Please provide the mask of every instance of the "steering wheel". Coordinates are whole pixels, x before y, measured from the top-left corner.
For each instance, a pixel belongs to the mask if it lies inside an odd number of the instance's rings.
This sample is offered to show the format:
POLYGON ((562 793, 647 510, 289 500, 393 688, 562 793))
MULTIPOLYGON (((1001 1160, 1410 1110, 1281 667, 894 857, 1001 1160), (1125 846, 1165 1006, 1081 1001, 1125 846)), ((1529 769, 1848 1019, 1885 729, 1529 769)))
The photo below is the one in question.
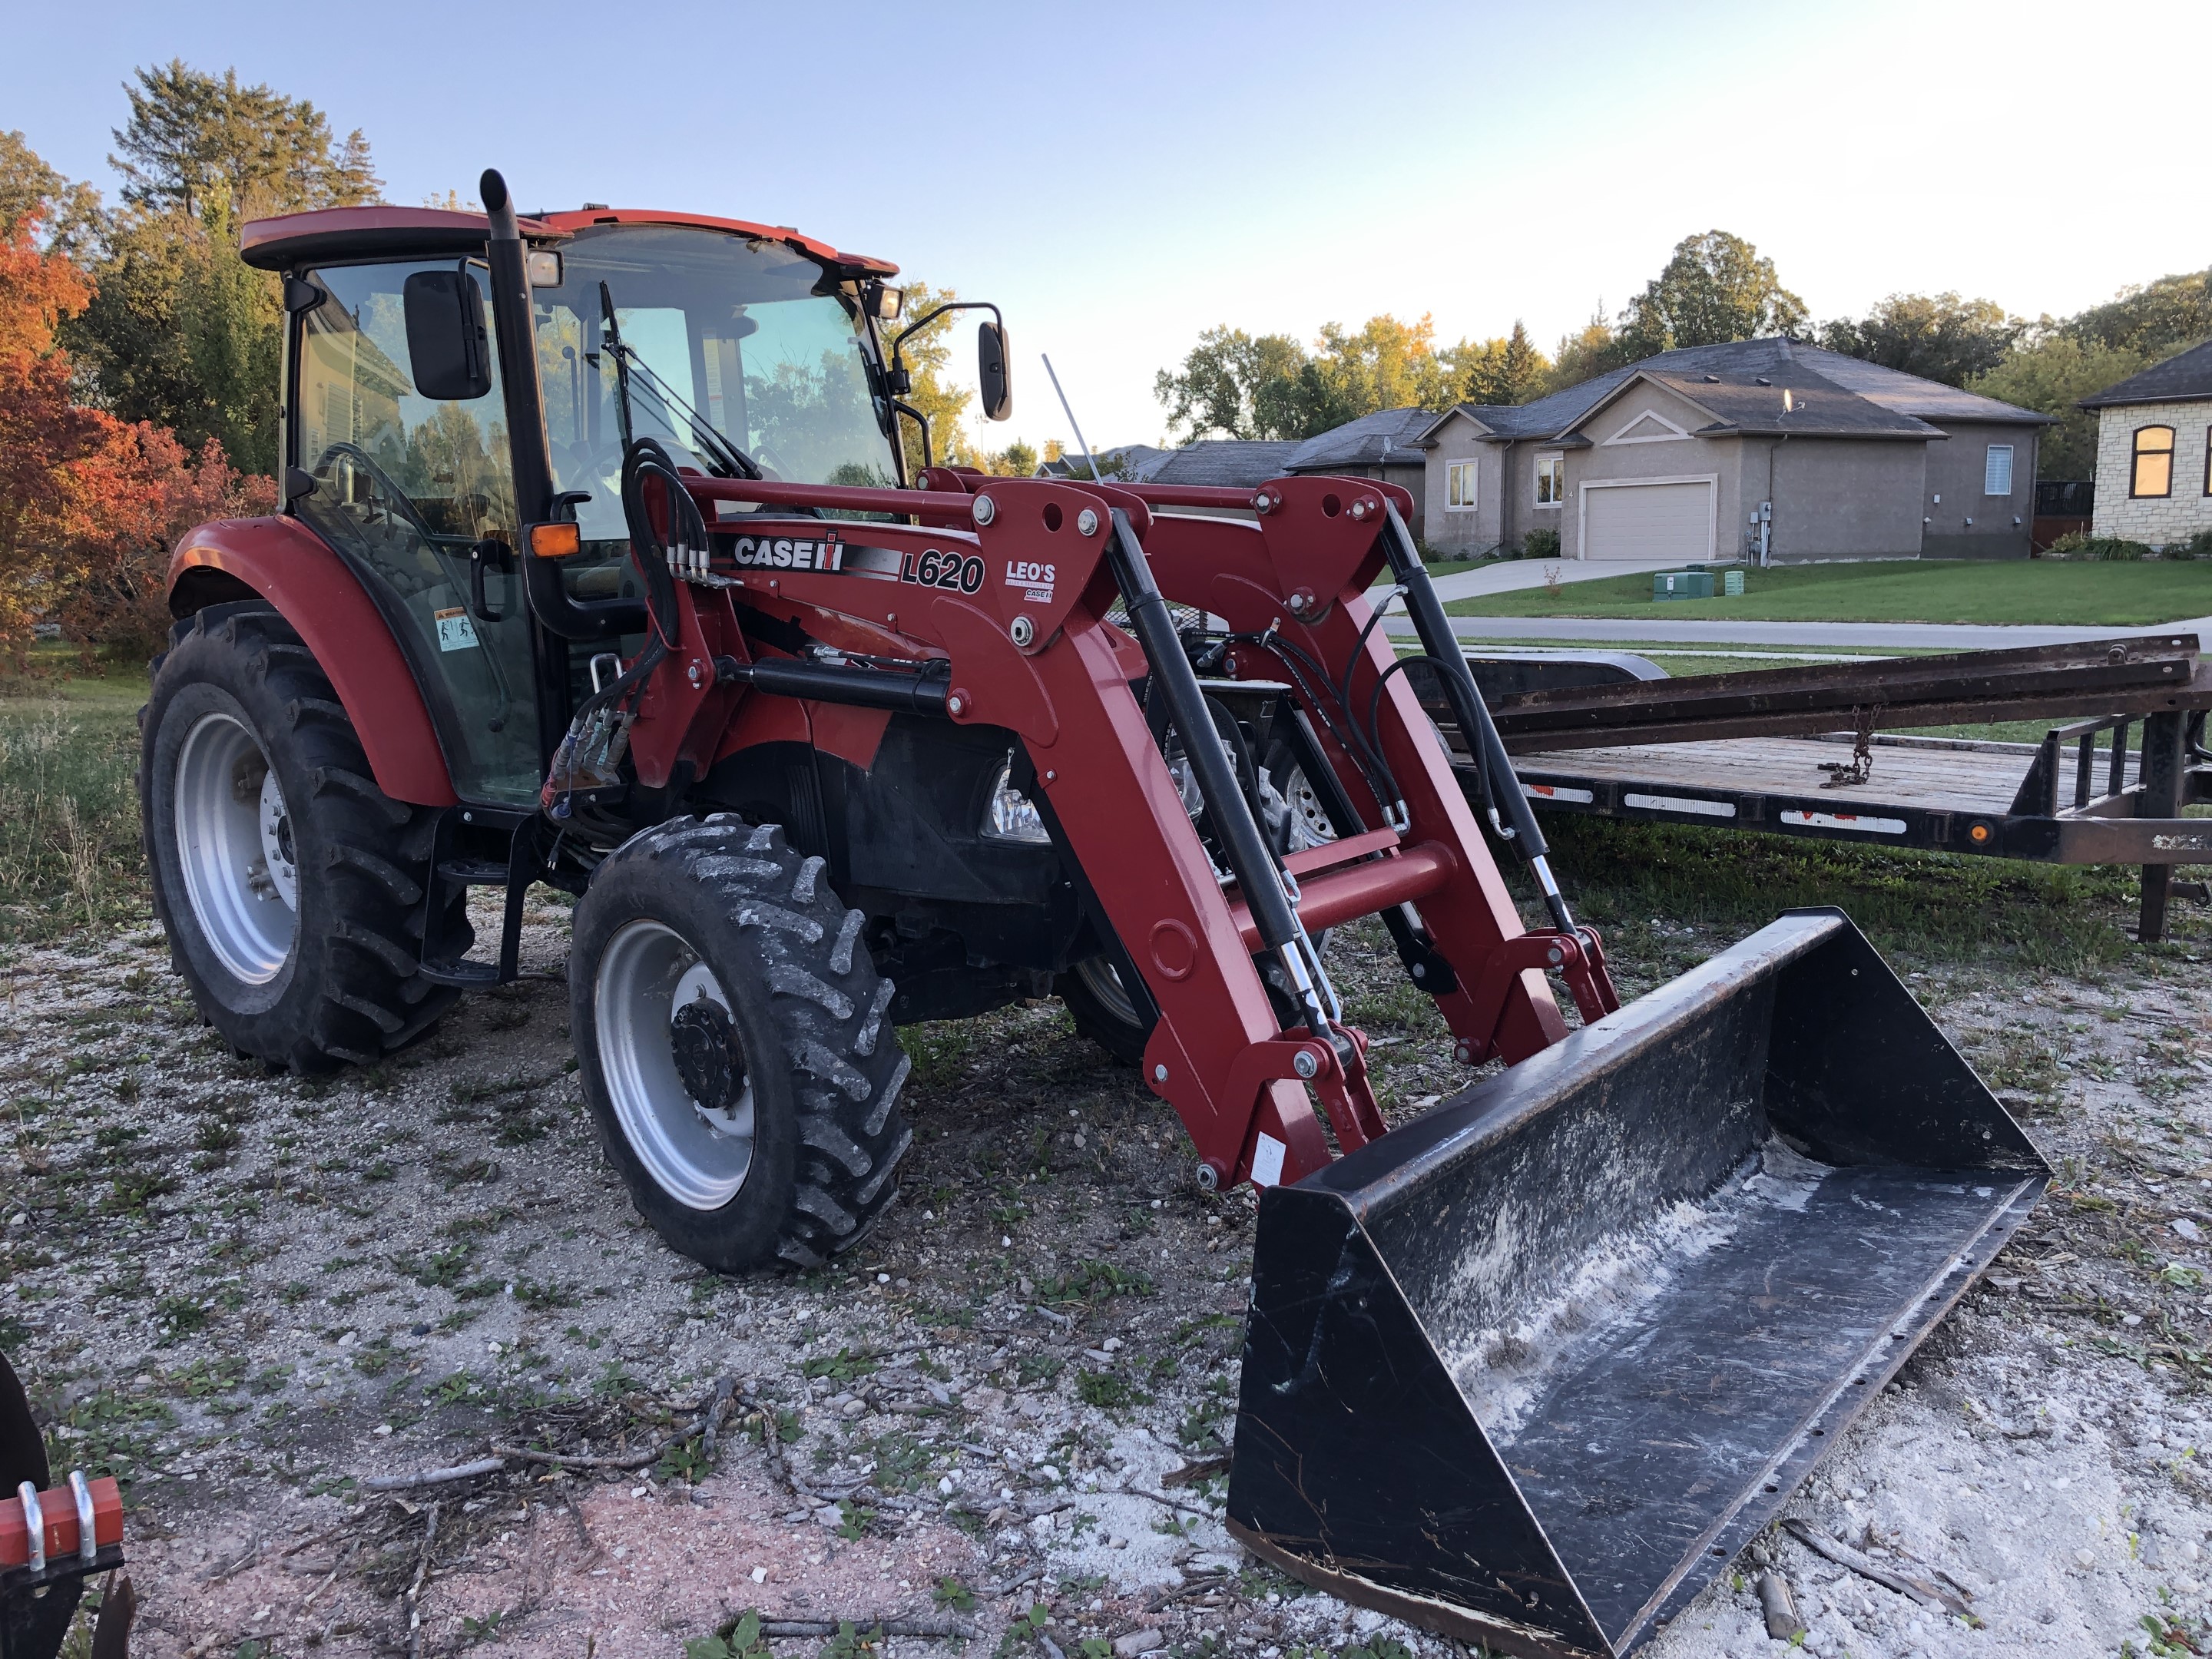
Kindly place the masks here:
POLYGON ((361 446, 341 441, 326 446, 313 470, 317 477, 322 477, 334 458, 343 457, 356 462, 368 474, 390 507, 404 518, 422 539, 434 548, 448 541, 469 539, 450 537, 432 528, 410 495, 361 446))

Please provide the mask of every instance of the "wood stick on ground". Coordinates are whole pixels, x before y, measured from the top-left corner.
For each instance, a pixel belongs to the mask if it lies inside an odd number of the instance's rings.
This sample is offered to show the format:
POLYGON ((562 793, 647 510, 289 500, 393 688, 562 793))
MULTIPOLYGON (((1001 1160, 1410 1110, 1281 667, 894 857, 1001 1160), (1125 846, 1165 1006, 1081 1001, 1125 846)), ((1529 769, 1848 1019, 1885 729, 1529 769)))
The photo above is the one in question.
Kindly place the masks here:
POLYGON ((733 1374, 718 1380, 706 1411, 702 1449, 706 1462, 710 1466, 714 1462, 718 1449, 722 1414, 735 1392, 738 1379, 733 1374))
POLYGON ((364 1492, 391 1492, 471 1479, 504 1470, 509 1456, 503 1454, 450 1467, 431 1469, 411 1474, 363 1478, 359 1484, 364 1492))
POLYGON ((421 1613, 419 1598, 428 1571, 438 1528, 440 1504, 434 1501, 425 1506, 425 1528, 414 1578, 403 1601, 403 1613, 406 1620, 408 1659, 421 1659, 422 1649, 421 1613))
POLYGON ((1194 1461, 1165 1474, 1161 1480, 1162 1486, 1189 1486, 1228 1472, 1231 1460, 1227 1455, 1194 1461))
POLYGON ((988 1599, 999 1599, 1024 1586, 1038 1579, 1042 1574, 1042 1565, 1030 1566, 994 1587, 979 1590, 977 1594, 988 1599))
POLYGON ((1226 1568, 1214 1573, 1194 1577, 1184 1584, 1163 1590, 1152 1598, 1147 1605, 1147 1612, 1156 1612, 1176 1601, 1205 1594, 1231 1583, 1234 1577, 1226 1568))
POLYGON ((1219 1518, 1212 1512, 1182 1503, 1163 1495, 1132 1486, 1102 1487, 1101 1491, 1141 1498, 1204 1520, 1212 1521, 1219 1518))
POLYGON ((565 1468, 632 1471, 651 1465, 670 1449, 688 1441, 698 1431, 696 1424, 688 1431, 665 1437, 644 1451, 620 1455, 570 1455, 494 1443, 493 1451, 501 1458, 565 1468))
POLYGON ((794 1637, 830 1638, 836 1635, 841 1624, 848 1622, 860 1632, 868 1632, 880 1626, 886 1637, 907 1637, 969 1641, 978 1635, 974 1626, 952 1619, 867 1614, 846 1614, 816 1620, 764 1620, 759 1626, 763 1636, 775 1638, 794 1637))
POLYGON ((1929 1582, 1885 1568, 1865 1555, 1803 1521, 1790 1516, 1782 1523, 1790 1534, 1817 1553, 1929 1608, 1965 1618, 1979 1626, 1981 1622, 1966 1601, 1959 1595, 1929 1582))

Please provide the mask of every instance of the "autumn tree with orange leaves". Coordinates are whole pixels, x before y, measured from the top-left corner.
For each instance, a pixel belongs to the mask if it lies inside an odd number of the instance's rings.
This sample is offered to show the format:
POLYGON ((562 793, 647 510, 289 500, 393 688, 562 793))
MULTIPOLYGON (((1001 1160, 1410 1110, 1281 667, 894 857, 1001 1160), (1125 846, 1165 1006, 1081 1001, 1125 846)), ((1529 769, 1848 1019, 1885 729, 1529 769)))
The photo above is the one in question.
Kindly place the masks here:
POLYGON ((70 356, 55 344, 56 330, 92 301, 91 283, 62 252, 37 246, 38 212, 19 217, 0 245, 0 648, 21 668, 37 621, 56 621, 80 646, 158 648, 168 623, 164 594, 167 556, 177 538, 198 521, 228 514, 270 510, 275 492, 270 480, 241 477, 211 438, 194 454, 161 426, 125 420, 77 401, 70 356))

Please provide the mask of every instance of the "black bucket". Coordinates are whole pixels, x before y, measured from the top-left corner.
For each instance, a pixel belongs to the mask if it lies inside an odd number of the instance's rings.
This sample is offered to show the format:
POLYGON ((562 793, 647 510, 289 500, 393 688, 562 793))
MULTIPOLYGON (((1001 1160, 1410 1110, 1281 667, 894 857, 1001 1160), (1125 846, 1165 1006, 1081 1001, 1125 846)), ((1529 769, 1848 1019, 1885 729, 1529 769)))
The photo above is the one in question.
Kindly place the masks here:
POLYGON ((1698 969, 1297 1183, 1263 1194, 1228 1505, 1230 1528, 1258 1554, 1345 1599, 1513 1654, 1618 1656, 1650 1638, 1751 1540, 2031 1211, 2050 1172, 2027 1138, 1848 919, 1828 909, 1793 912, 1698 969))

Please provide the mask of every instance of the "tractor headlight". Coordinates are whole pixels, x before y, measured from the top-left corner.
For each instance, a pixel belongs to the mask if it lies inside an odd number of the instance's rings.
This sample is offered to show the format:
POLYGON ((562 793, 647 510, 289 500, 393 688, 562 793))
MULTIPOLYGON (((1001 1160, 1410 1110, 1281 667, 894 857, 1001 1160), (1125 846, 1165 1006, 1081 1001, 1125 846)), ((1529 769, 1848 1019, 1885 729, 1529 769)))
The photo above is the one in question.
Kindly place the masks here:
POLYGON ((1027 796, 1011 784, 1011 757, 998 775, 980 832, 984 839, 1021 844, 1049 846, 1051 838, 1036 806, 1027 796))

